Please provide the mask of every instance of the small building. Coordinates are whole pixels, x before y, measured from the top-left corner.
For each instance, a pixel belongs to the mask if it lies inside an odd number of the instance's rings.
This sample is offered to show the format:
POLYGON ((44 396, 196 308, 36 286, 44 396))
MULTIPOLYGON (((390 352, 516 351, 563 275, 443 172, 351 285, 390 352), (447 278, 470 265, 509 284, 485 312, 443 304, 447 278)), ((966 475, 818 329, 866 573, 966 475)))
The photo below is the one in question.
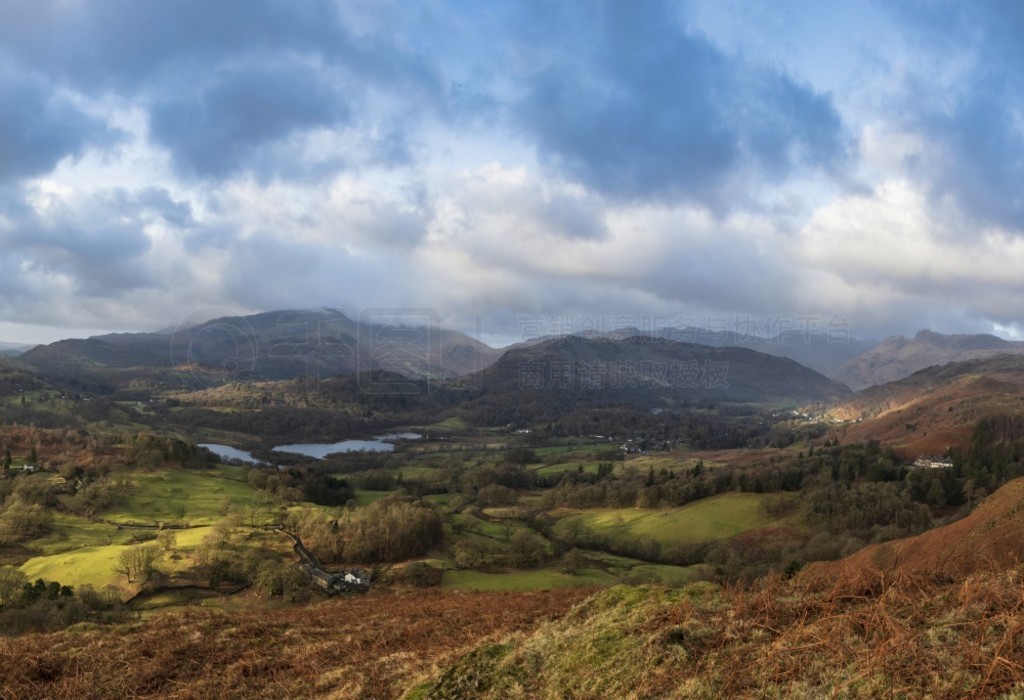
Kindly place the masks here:
POLYGON ((938 458, 920 457, 911 465, 916 469, 939 469, 952 468, 953 464, 951 460, 947 458, 938 458))

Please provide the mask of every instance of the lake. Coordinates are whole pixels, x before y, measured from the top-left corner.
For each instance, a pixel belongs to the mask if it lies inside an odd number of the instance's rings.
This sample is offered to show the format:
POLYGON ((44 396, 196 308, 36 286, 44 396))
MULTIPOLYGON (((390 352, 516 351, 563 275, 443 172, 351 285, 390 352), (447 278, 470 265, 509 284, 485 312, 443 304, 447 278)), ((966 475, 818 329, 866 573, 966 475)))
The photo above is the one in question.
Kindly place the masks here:
POLYGON ((198 447, 206 448, 222 459, 229 460, 240 460, 252 464, 264 464, 261 461, 256 459, 249 453, 230 446, 217 444, 199 444, 198 447))
MULTIPOLYGON (((272 448, 274 451, 298 454, 318 459, 324 459, 328 454, 357 451, 389 452, 394 450, 396 440, 415 440, 423 437, 417 433, 406 432, 376 436, 371 440, 353 439, 330 443, 303 443, 283 445, 272 448)), ((230 446, 215 444, 201 444, 197 446, 206 448, 221 458, 227 460, 237 459, 252 464, 264 464, 249 453, 230 446)))
POLYGON ((273 448, 273 451, 294 453, 318 459, 323 459, 333 453, 360 451, 389 452, 394 450, 394 440, 412 440, 419 439, 422 435, 415 433, 397 433, 377 436, 370 440, 351 439, 329 444, 317 443, 304 443, 284 445, 273 448))

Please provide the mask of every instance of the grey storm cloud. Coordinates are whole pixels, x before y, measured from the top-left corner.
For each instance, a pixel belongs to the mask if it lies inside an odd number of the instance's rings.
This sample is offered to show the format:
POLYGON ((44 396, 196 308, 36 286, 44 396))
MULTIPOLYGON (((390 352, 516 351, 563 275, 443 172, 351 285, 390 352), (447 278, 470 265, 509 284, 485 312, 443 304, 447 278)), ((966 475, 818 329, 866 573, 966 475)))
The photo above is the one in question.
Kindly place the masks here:
POLYGON ((112 89, 119 92, 149 91, 154 85, 163 90, 182 72, 202 71, 218 65, 224 58, 253 53, 314 53, 343 64, 358 65, 360 71, 377 80, 428 83, 435 79, 421 61, 402 52, 385 38, 355 36, 344 27, 339 9, 345 5, 324 0, 296 3, 283 0, 175 0, 171 2, 136 2, 132 0, 69 3, 58 0, 9 0, 0 6, 0 38, 9 51, 39 69, 59 75, 71 84, 90 90, 112 89))
POLYGON ((719 189, 738 169, 749 165, 774 177, 787 175, 797 165, 834 169, 846 156, 846 139, 840 117, 828 98, 769 68, 751 68, 738 59, 725 55, 705 39, 685 32, 665 2, 633 4, 607 2, 588 5, 594 12, 574 19, 574 32, 555 63, 535 76, 517 110, 521 126, 536 138, 541 159, 604 193, 632 198, 681 197, 716 206, 719 189))
MULTIPOLYGON (((203 177, 222 177, 244 168, 301 175, 305 169, 295 167, 296 154, 267 154, 268 147, 297 131, 346 124, 354 114, 352 105, 372 91, 398 91, 405 100, 416 100, 418 119, 424 109, 446 111, 443 87, 430 62, 403 46, 387 32, 354 33, 345 26, 343 5, 322 0, 299 4, 274 0, 180 0, 173 2, 142 3, 125 0, 74 3, 14 0, 0 5, 0 58, 49 78, 53 88, 62 87, 85 94, 108 94, 147 105, 152 137, 168 149, 178 171, 203 177)), ((25 163, 31 153, 40 169, 78 146, 66 114, 53 114, 63 128, 30 139, 14 131, 17 162, 25 163)), ((387 165, 410 160, 405 120, 377 139, 370 155, 387 165)), ((36 114, 41 97, 25 102, 25 114, 36 114)), ((4 125, 4 107, 0 105, 0 125, 4 125)))
POLYGON ((80 155, 89 145, 109 145, 118 139, 118 133, 108 128, 100 121, 85 114, 66 99, 54 94, 53 87, 47 83, 0 70, 0 165, 0 181, 35 176, 49 171, 64 157, 80 155))
POLYGON ((941 146, 940 162, 927 162, 915 170, 917 176, 930 184, 936 197, 951 196, 975 216, 1016 230, 1024 226, 1024 195, 1019 184, 1024 181, 1024 126, 1020 116, 1024 108, 1024 4, 1010 0, 980 0, 968 3, 898 3, 889 9, 937 62, 947 61, 951 55, 969 66, 955 90, 938 92, 930 85, 918 85, 905 109, 907 120, 930 136, 930 142, 941 146))
POLYGON ((166 191, 158 188, 147 188, 138 192, 115 189, 82 202, 53 204, 43 216, 27 206, 16 207, 18 217, 8 231, 0 234, 0 241, 7 253, 21 261, 28 261, 36 272, 67 275, 71 281, 77 294, 92 297, 112 296, 154 284, 143 261, 153 246, 144 228, 157 217, 175 226, 193 224, 190 206, 173 199, 166 191))
POLYGON ((295 131, 320 126, 336 126, 349 120, 349 110, 343 99, 321 72, 301 64, 277 67, 254 66, 219 74, 212 85, 193 96, 177 97, 156 104, 151 111, 151 133, 156 140, 169 148, 176 165, 184 171, 204 176, 223 176, 243 166, 262 145, 285 137, 295 131))

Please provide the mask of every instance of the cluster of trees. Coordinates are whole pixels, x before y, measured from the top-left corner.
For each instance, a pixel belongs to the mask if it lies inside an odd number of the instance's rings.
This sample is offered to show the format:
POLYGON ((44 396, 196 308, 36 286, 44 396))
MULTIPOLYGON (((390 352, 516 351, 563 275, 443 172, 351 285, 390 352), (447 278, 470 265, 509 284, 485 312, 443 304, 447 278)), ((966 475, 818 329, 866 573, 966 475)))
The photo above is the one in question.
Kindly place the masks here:
MULTIPOLYGON (((196 556, 200 569, 208 579, 210 587, 215 588, 225 583, 238 587, 252 586, 261 595, 282 597, 293 602, 305 601, 310 597, 309 576, 302 571, 291 557, 283 557, 275 551, 246 536, 239 528, 239 523, 236 517, 229 517, 215 523, 197 551, 196 556)), ((268 532, 266 536, 278 536, 268 532)))
POLYGON ((474 536, 462 538, 455 545, 453 553, 456 566, 460 568, 485 569, 506 568, 535 568, 541 566, 549 557, 552 552, 552 546, 544 537, 530 529, 519 528, 504 542, 484 537, 474 536))
POLYGON ((53 521, 53 512, 51 507, 56 504, 56 496, 52 486, 43 475, 26 475, 0 481, 0 544, 7 544, 32 539, 46 534, 50 531, 53 521))
POLYGON ((13 635, 31 631, 53 630, 86 620, 103 621, 114 621, 123 617, 124 611, 117 591, 113 589, 97 591, 90 586, 81 586, 76 589, 58 582, 39 579, 31 583, 22 571, 10 566, 0 566, 0 633, 13 635))
POLYGON ((159 559, 163 552, 162 548, 156 544, 148 544, 131 547, 120 552, 115 567, 115 571, 127 577, 128 583, 144 583, 148 581, 154 570, 154 564, 159 559))
POLYGON ((169 438, 146 433, 141 433, 126 438, 124 454, 127 464, 134 466, 158 466, 171 462, 187 468, 211 468, 217 464, 216 456, 204 449, 175 438, 169 438))
POLYGON ((395 496, 378 500, 364 508, 346 511, 335 517, 318 510, 307 509, 289 514, 288 527, 299 534, 307 548, 324 562, 339 561, 369 564, 400 561, 422 554, 438 543, 443 535, 443 524, 440 516, 429 504, 409 498, 395 496))
POLYGON ((213 409, 194 407, 184 408, 172 414, 174 421, 188 427, 215 429, 260 436, 268 447, 288 442, 333 439, 343 435, 364 434, 393 427, 394 421, 385 419, 370 419, 321 408, 304 408, 285 406, 271 406, 260 410, 227 412, 213 409))
POLYGON ((602 507, 631 507, 654 508, 679 506, 726 492, 774 493, 799 491, 810 484, 817 475, 826 474, 830 480, 849 484, 856 481, 902 482, 910 472, 891 451, 883 449, 876 443, 867 445, 831 446, 804 454, 783 454, 770 458, 767 462, 746 466, 729 465, 706 469, 700 461, 688 471, 662 469, 657 471, 626 468, 620 471, 600 470, 596 473, 566 471, 559 478, 559 482, 543 495, 544 508, 563 507, 581 508, 602 507))
POLYGON ((319 505, 332 506, 347 505, 353 498, 356 493, 348 481, 309 467, 291 467, 281 470, 256 467, 246 467, 245 472, 246 481, 250 486, 265 491, 281 500, 305 500, 319 505))

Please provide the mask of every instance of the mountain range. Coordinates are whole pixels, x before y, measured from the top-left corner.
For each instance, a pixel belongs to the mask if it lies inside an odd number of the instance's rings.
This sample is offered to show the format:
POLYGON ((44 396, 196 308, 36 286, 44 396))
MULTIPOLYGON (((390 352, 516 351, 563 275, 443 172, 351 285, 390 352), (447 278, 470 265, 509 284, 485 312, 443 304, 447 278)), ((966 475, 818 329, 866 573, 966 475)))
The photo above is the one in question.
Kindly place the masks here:
POLYGON ((763 403, 780 401, 819 402, 842 399, 852 395, 846 387, 793 360, 739 347, 716 347, 647 336, 632 336, 618 340, 606 337, 567 336, 512 348, 496 362, 476 376, 467 378, 482 387, 485 394, 516 397, 516 401, 528 401, 530 394, 542 393, 572 397, 574 404, 588 398, 625 401, 650 408, 667 407, 677 402, 707 400, 763 403))
MULTIPOLYGON (((586 332, 577 335, 584 338, 602 338, 620 340, 632 337, 643 337, 716 347, 743 347, 767 354, 792 359, 826 376, 831 376, 846 363, 875 347, 878 342, 850 337, 848 333, 811 331, 788 331, 769 336, 765 336, 725 329, 712 329, 688 326, 683 328, 668 327, 651 330, 628 327, 602 332, 586 332)), ((532 345, 559 337, 550 335, 529 340, 512 347, 532 345)))
POLYGON ((249 316, 219 318, 186 328, 150 333, 121 333, 61 341, 34 348, 23 354, 21 360, 55 376, 102 375, 135 368, 189 373, 209 380, 242 379, 281 379, 308 376, 328 376, 372 370, 388 370, 419 379, 446 379, 478 371, 496 360, 500 352, 464 334, 440 328, 435 324, 416 326, 385 322, 370 323, 354 320, 334 309, 273 311, 249 316))
MULTIPOLYGON (((128 374, 140 374, 163 381, 197 380, 207 386, 232 379, 267 380, 356 374, 370 370, 387 370, 413 379, 452 380, 464 376, 481 386, 488 384, 516 390, 539 380, 518 371, 521 363, 541 362, 557 368, 559 363, 597 361, 617 370, 604 381, 605 396, 633 394, 654 388, 659 399, 676 400, 681 394, 670 386, 674 380, 689 400, 713 396, 719 399, 769 401, 784 397, 799 401, 846 400, 848 395, 839 383, 858 391, 904 379, 917 371, 954 362, 991 359, 1003 354, 1024 354, 1024 344, 988 335, 945 335, 924 329, 911 338, 892 336, 879 343, 838 334, 792 331, 766 337, 726 330, 664 328, 652 332, 629 327, 602 333, 538 338, 503 349, 494 348, 458 331, 443 329, 429 319, 403 318, 352 319, 338 310, 288 310, 213 319, 191 326, 146 333, 116 333, 31 347, 0 344, 0 353, 20 353, 20 360, 50 376, 92 383, 114 382, 128 374), (707 374, 723 362, 730 366, 728 384, 707 374), (665 379, 654 366, 667 368, 678 362, 676 380, 665 379), (509 358, 501 366, 488 371, 502 357, 509 358), (770 362, 767 356, 793 364, 770 362)), ((555 387, 570 381, 568 376, 540 378, 541 386, 555 387)), ((836 414, 861 417, 863 410, 850 404, 836 414)), ((577 375, 572 381, 602 381, 577 375)))
POLYGON ((998 355, 1024 353, 1024 343, 1009 341, 987 334, 961 335, 946 335, 923 329, 911 339, 901 336, 888 337, 875 347, 847 361, 831 376, 855 390, 898 380, 926 367, 945 364, 956 361, 989 358, 998 355))

